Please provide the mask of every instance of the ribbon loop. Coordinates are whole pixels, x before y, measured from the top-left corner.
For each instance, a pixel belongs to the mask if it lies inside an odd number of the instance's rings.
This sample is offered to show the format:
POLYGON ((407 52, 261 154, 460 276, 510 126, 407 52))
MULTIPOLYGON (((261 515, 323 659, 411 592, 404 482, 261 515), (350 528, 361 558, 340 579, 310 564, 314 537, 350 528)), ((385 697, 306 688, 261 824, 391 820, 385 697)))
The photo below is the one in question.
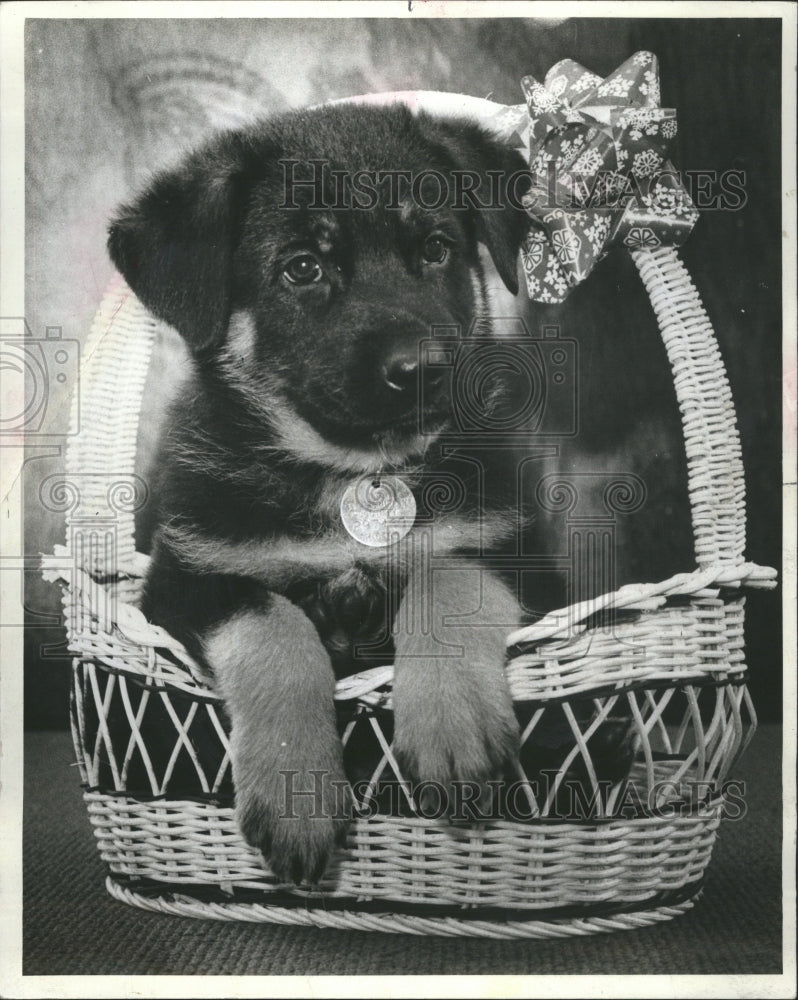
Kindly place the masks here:
POLYGON ((530 298, 539 302, 561 303, 615 244, 634 249, 683 244, 699 215, 666 153, 677 131, 676 110, 659 107, 660 93, 658 63, 654 54, 640 51, 636 53, 603 80, 572 60, 563 60, 550 69, 543 84, 529 76, 522 80, 528 115, 526 127, 516 121, 515 141, 527 141, 532 183, 523 204, 530 217, 530 229, 522 247, 522 260, 530 298))

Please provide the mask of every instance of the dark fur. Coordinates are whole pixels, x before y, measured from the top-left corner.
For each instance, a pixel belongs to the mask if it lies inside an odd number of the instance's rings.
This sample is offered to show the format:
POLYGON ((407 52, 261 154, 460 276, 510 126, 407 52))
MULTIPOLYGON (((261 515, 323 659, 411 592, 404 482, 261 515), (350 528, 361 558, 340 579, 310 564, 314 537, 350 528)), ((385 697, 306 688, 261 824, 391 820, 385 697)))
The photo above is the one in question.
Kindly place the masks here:
MULTIPOLYGON (((413 353, 435 323, 469 329, 477 307, 473 284, 483 282, 476 244, 485 243, 507 287, 517 292, 516 259, 526 220, 511 206, 489 211, 441 209, 432 216, 378 206, 371 211, 281 210, 284 193, 281 159, 324 159, 342 170, 523 170, 522 157, 497 145, 475 126, 411 115, 406 109, 341 106, 289 115, 222 137, 155 181, 136 202, 120 211, 108 238, 111 257, 141 301, 181 333, 193 353, 193 374, 176 405, 158 462, 159 524, 143 601, 144 613, 180 639, 214 679, 230 711, 239 822, 248 841, 262 850, 279 876, 296 880, 318 877, 346 827, 349 799, 334 794, 333 781, 345 781, 332 701, 334 673, 372 664, 350 662, 355 642, 375 642, 375 658, 396 656, 395 746, 414 778, 485 781, 517 759, 518 729, 503 674, 504 636, 519 620, 518 604, 499 578, 479 566, 481 524, 494 544, 503 533, 489 511, 503 508, 502 479, 487 471, 488 494, 480 486, 474 463, 433 444, 422 456, 411 453, 419 416, 408 395, 388 389, 379 373, 397 355, 413 353), (435 520, 424 505, 425 486, 446 474, 465 484, 465 501, 445 524, 443 549, 473 558, 432 581, 408 543, 389 556, 351 541, 341 527, 336 504, 345 485, 374 468, 346 469, 347 455, 387 453, 384 471, 398 470, 417 495, 420 523, 435 520), (297 785, 309 785, 311 771, 324 771, 326 820, 280 818, 280 770, 298 771, 297 785), (318 255, 326 278, 311 286, 293 287, 283 275, 290 256, 303 248, 318 255), (302 419, 330 449, 327 458, 292 439, 300 424, 276 426, 277 411, 302 419), (449 247, 444 263, 423 263, 420 247, 432 229, 444 233, 449 247), (434 635, 422 634, 413 623, 423 607, 431 611, 434 635), (465 610, 474 613, 464 625, 452 620, 465 610)), ((428 415, 444 429, 450 406, 446 386, 436 385, 424 396, 428 415)))

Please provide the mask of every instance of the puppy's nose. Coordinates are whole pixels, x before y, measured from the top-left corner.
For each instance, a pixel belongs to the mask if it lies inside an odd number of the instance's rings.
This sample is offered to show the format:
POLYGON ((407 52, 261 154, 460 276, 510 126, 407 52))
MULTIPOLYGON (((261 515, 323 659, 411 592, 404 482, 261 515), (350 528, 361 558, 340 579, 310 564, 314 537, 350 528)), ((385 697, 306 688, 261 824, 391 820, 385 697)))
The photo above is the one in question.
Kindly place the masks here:
POLYGON ((418 357, 405 354, 397 354, 388 358, 382 368, 383 379, 389 388, 398 393, 411 394, 416 394, 418 390, 418 374, 419 366, 418 357))

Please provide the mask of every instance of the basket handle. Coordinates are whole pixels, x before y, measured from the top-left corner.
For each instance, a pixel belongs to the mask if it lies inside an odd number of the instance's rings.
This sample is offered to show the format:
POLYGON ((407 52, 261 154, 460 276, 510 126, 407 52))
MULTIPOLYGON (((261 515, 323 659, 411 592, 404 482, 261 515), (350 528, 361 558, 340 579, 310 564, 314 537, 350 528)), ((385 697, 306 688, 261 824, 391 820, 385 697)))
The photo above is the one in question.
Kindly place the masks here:
POLYGON ((690 277, 675 248, 668 247, 655 250, 634 250, 632 255, 652 304, 672 369, 674 385, 681 416, 687 461, 688 483, 696 559, 699 567, 742 562, 745 548, 745 487, 741 448, 732 394, 711 323, 690 277))
POLYGON ((69 437, 65 455, 67 508, 66 513, 66 545, 78 567, 99 575, 138 575, 141 561, 135 549, 135 513, 147 499, 147 485, 135 472, 137 435, 147 373, 159 323, 140 302, 118 274, 110 283, 93 321, 82 358, 77 389, 73 396, 69 437))

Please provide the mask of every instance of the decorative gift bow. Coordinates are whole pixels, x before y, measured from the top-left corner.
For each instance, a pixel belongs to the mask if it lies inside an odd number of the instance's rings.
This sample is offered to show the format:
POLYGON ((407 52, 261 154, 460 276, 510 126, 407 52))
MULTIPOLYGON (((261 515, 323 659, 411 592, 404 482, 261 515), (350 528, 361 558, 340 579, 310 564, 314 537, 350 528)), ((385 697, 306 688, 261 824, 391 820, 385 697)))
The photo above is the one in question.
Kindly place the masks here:
POLYGON ((582 281, 615 244, 634 249, 683 244, 699 215, 665 153, 677 130, 675 110, 658 107, 660 93, 657 58, 651 53, 641 50, 603 80, 572 60, 559 61, 546 75, 545 85, 528 76, 521 82, 527 100, 528 122, 521 124, 516 117, 520 109, 507 109, 501 124, 508 133, 515 117, 515 140, 522 142, 527 129, 533 185, 523 201, 533 223, 522 247, 522 259, 530 298, 543 303, 563 302, 572 287, 582 281))

